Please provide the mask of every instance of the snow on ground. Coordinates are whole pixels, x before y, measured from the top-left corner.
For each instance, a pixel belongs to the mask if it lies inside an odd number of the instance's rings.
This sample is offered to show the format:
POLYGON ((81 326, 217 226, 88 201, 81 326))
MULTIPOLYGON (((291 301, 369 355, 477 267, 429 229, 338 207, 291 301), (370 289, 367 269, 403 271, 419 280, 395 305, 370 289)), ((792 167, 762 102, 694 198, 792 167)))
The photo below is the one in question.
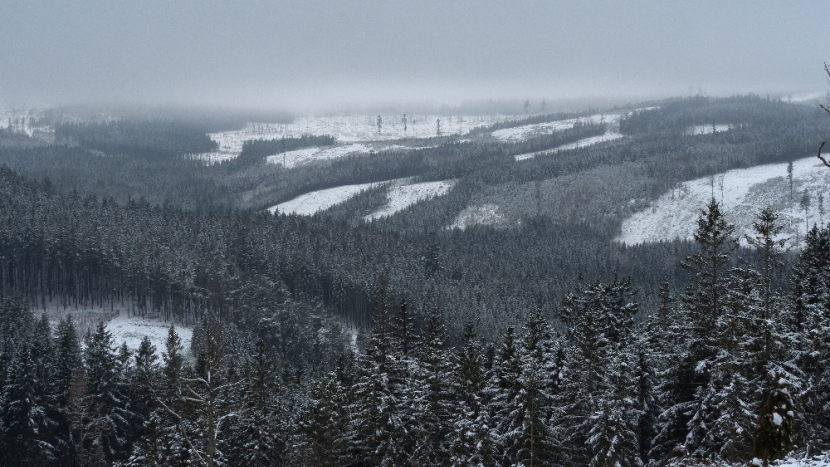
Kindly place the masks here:
POLYGON ((699 125, 690 127, 685 131, 689 135, 703 135, 716 133, 723 132, 733 129, 735 125, 727 124, 717 124, 713 125, 699 125))
MULTIPOLYGON (((124 341, 130 349, 136 350, 145 336, 149 337, 159 354, 165 350, 165 345, 171 323, 160 319, 146 318, 135 316, 128 316, 127 312, 122 312, 107 323, 106 328, 113 336, 114 343, 120 346, 124 341)), ((189 355, 193 328, 175 325, 176 332, 181 339, 185 355, 189 355)))
MULTIPOLYGON (((243 142, 258 139, 274 139, 298 137, 305 135, 331 135, 340 143, 361 143, 386 141, 404 138, 424 138, 436 136, 437 130, 437 120, 441 120, 441 135, 461 135, 476 127, 511 120, 515 116, 501 115, 484 116, 480 115, 452 116, 428 115, 408 115, 405 131, 402 119, 403 115, 381 115, 382 123, 378 133, 377 115, 329 116, 309 116, 299 117, 291 123, 285 124, 251 122, 240 130, 212 133, 207 135, 219 145, 217 151, 196 155, 197 158, 213 163, 235 158, 241 153, 243 142)), ((295 165, 311 159, 340 157, 336 149, 327 153, 328 148, 318 148, 321 152, 313 153, 298 153, 295 165)), ((374 150, 383 150, 385 145, 375 145, 374 150)), ((286 165, 292 166, 286 158, 286 165)))
MULTIPOLYGON (((36 307, 32 310, 36 316, 46 314, 54 328, 66 315, 71 315, 73 323, 80 337, 84 336, 88 330, 93 331, 101 321, 106 323, 106 328, 113 336, 113 345, 120 346, 124 341, 131 350, 137 349, 144 336, 149 336, 159 355, 165 349, 165 343, 171 322, 156 318, 143 318, 130 313, 131 306, 118 304, 109 306, 63 306, 58 303, 47 303, 46 308, 36 307)), ((192 326, 182 326, 177 323, 174 328, 181 339, 186 355, 189 355, 192 335, 192 326)))
POLYGON ((269 212, 273 213, 277 212, 287 214, 312 215, 317 212, 322 211, 347 200, 363 191, 389 182, 388 180, 383 182, 377 182, 336 187, 312 192, 304 194, 293 199, 268 208, 269 212))
POLYGON ((590 123, 614 123, 618 122, 620 118, 620 114, 616 113, 602 113, 589 116, 527 125, 503 129, 492 132, 492 136, 502 141, 522 141, 534 136, 544 134, 549 134, 558 131, 562 131, 573 128, 577 122, 590 123))
POLYGON ((267 157, 267 162, 275 164, 282 165, 286 168, 292 168, 305 163, 317 160, 325 160, 338 158, 357 153, 367 153, 372 150, 372 147, 358 143, 353 144, 339 145, 324 147, 309 147, 286 152, 282 154, 278 154, 267 157))
POLYGON ((37 121, 43 117, 43 111, 35 109, 25 109, 21 110, 0 110, 0 129, 5 129, 11 127, 14 132, 28 136, 43 139, 49 141, 54 141, 54 136, 55 128, 51 125, 36 125, 37 121))
POLYGON ((498 205, 490 203, 476 206, 470 206, 466 208, 458 214, 453 223, 449 228, 453 229, 456 228, 463 230, 470 226, 477 225, 497 225, 505 222, 505 216, 499 212, 500 210, 498 205))
POLYGON ((456 180, 447 180, 443 181, 438 181, 409 184, 404 183, 398 184, 394 184, 389 190, 387 194, 387 204, 382 208, 364 217, 364 220, 370 221, 382 217, 390 216, 398 212, 419 201, 446 194, 455 184, 456 180))
POLYGON ((791 198, 786 163, 764 165, 745 169, 733 170, 711 177, 706 177, 682 183, 652 203, 652 208, 636 213, 623 221, 618 241, 633 244, 682 238, 691 239, 700 213, 713 196, 722 204, 727 221, 736 225, 735 235, 741 237, 752 232, 751 223, 762 208, 769 203, 779 214, 779 222, 786 225, 781 238, 788 238, 790 246, 798 247, 805 234, 808 220, 811 227, 815 222, 825 223, 829 213, 821 213, 821 209, 827 209, 830 202, 830 170, 814 157, 793 161, 793 194, 791 198), (800 204, 806 189, 810 202, 806 220, 800 204), (819 209, 819 194, 826 198, 823 208, 819 209))
POLYGON ((814 456, 813 458, 807 459, 800 457, 790 457, 770 463, 771 466, 780 467, 830 467, 830 453, 823 453, 825 454, 814 456))
POLYGON ((575 149, 597 144, 602 142, 615 140, 624 137, 622 134, 614 132, 607 132, 605 134, 582 139, 575 142, 564 145, 548 150, 522 154, 514 156, 516 161, 521 161, 530 159, 543 154, 552 154, 561 151, 575 149))

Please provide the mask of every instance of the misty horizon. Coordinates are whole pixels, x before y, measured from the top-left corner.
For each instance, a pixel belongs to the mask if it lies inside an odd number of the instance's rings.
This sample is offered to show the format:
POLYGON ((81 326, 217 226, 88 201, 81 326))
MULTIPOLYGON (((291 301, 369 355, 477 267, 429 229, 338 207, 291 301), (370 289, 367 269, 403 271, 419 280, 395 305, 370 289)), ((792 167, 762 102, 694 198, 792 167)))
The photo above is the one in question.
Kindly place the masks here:
POLYGON ((552 110, 568 110, 576 102, 583 106, 617 104, 693 94, 720 96, 750 93, 779 96, 820 92, 826 88, 822 35, 812 24, 824 11, 822 2, 800 2, 796 7, 769 2, 699 2, 689 5, 637 2, 530 2, 517 6, 495 2, 411 3, 361 1, 348 4, 261 2, 240 5, 217 2, 145 2, 123 6, 95 0, 69 5, 33 2, 0 5, 2 17, 16 19, 0 31, 5 50, 0 56, 0 103, 3 107, 80 105, 183 106, 291 112, 459 107, 478 102, 549 101, 552 110))

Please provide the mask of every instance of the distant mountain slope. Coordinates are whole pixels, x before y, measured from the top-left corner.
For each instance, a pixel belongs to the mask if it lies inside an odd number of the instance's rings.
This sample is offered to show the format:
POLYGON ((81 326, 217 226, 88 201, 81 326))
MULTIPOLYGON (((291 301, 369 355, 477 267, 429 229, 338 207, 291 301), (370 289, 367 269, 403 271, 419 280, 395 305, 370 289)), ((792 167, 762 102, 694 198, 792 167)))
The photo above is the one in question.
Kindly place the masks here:
POLYGON ((732 170, 713 176, 700 178, 682 183, 675 188, 664 194, 647 209, 636 213, 623 221, 621 234, 616 240, 630 244, 635 244, 682 238, 691 238, 699 212, 713 196, 722 203, 728 220, 736 225, 736 235, 750 234, 755 216, 767 203, 780 213, 780 219, 786 226, 783 236, 790 239, 789 246, 797 247, 798 241, 804 237, 808 225, 828 221, 827 207, 830 200, 824 199, 823 208, 819 202, 819 197, 826 198, 830 195, 830 170, 814 157, 793 161, 793 183, 791 196, 786 163, 762 165, 746 169, 732 170), (809 205, 806 214, 801 202, 806 192, 809 205))

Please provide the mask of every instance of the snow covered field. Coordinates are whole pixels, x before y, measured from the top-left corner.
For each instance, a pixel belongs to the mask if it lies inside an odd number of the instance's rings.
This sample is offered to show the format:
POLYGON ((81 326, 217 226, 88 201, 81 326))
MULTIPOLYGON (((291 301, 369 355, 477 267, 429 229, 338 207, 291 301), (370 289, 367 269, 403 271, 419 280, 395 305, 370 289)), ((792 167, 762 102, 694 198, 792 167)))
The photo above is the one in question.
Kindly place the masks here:
POLYGON ((715 125, 700 125, 689 127, 686 131, 687 134, 692 135, 703 135, 724 132, 734 128, 734 125, 728 124, 717 124, 715 125))
MULTIPOLYGON (((509 115, 478 115, 456 116, 424 115, 407 115, 406 132, 402 120, 403 115, 394 115, 381 115, 382 123, 378 133, 377 115, 331 116, 309 116, 299 117, 289 124, 262 123, 248 123, 242 130, 212 133, 207 136, 218 143, 218 151, 201 154, 195 157, 213 163, 236 158, 240 153, 244 142, 249 140, 290 138, 305 135, 331 135, 340 143, 357 143, 379 142, 407 138, 425 138, 437 136, 437 120, 441 120, 441 135, 461 135, 473 128, 517 118, 509 115)), ((330 152, 328 148, 319 148, 318 152, 310 151, 296 154, 294 165, 316 159, 341 157, 356 150, 340 153, 343 149, 339 146, 330 152)), ((383 150, 386 145, 375 145, 368 149, 383 150)), ((356 147, 354 145, 345 144, 342 148, 356 147)), ((286 165, 291 168, 291 164, 286 157, 286 165)), ((280 155, 278 163, 283 163, 280 155)))
POLYGON ((307 162, 318 160, 325 160, 338 158, 357 153, 368 153, 373 147, 358 143, 339 145, 324 147, 311 147, 299 149, 267 157, 267 162, 275 164, 282 165, 286 168, 291 168, 307 162))
POLYGON ((564 145, 548 150, 522 154, 514 156, 516 161, 521 161, 531 159, 539 155, 546 154, 552 154, 561 151, 575 149, 593 145, 603 142, 615 140, 624 137, 624 135, 614 132, 607 132, 605 134, 582 139, 578 141, 564 145))
POLYGON ((268 208, 269 212, 273 213, 277 212, 287 214, 312 215, 317 212, 322 211, 347 200, 363 191, 388 182, 375 182, 363 184, 348 185, 310 192, 293 199, 268 208))
POLYGON ((563 131, 574 127, 577 122, 592 123, 615 123, 619 121, 621 114, 615 113, 597 114, 589 116, 563 120, 527 125, 493 131, 492 136, 502 141, 511 142, 522 141, 534 136, 544 134, 549 134, 558 131, 563 131))
POLYGON ((477 206, 470 206, 464 209, 455 219, 453 223, 449 228, 453 229, 455 228, 463 230, 470 226, 477 225, 496 225, 505 222, 505 216, 499 212, 499 206, 495 204, 484 204, 477 206))
MULTIPOLYGON (((165 345, 171 323, 158 319, 148 319, 134 316, 129 318, 126 313, 122 313, 108 321, 106 329, 113 334, 114 342, 120 346, 122 342, 126 342, 128 347, 133 350, 137 349, 144 337, 148 336, 155 347, 159 356, 165 349, 165 345)), ((192 336, 192 328, 175 325, 176 332, 181 339, 185 355, 189 355, 192 336)))
POLYGON ((808 220, 811 227, 816 222, 827 223, 828 213, 824 211, 830 202, 830 169, 824 167, 815 156, 793 161, 793 193, 791 198, 786 163, 765 165, 746 169, 733 170, 713 177, 706 177, 682 183, 674 189, 662 195, 649 209, 636 213, 622 223, 621 233, 617 240, 629 244, 635 244, 680 238, 691 239, 699 213, 713 196, 722 204, 727 221, 736 224, 735 234, 741 237, 752 232, 751 224, 758 212, 769 203, 780 215, 779 221, 786 226, 782 236, 789 239, 788 245, 796 247, 805 234, 808 220), (800 204, 806 193, 810 202, 806 215, 800 204), (819 193, 825 198, 823 208, 819 206, 819 193))
MULTIPOLYGON (((57 303, 49 303, 45 309, 37 307, 32 310, 36 317, 45 313, 53 326, 68 315, 72 316, 73 323, 80 336, 85 335, 88 330, 93 330, 101 322, 105 322, 107 331, 111 332, 113 336, 113 344, 120 347, 125 341, 128 347, 133 350, 137 349, 144 336, 148 336, 155 347, 159 356, 164 350, 168 332, 171 322, 156 318, 144 318, 130 314, 128 306, 118 305, 112 306, 76 307, 71 305, 65 308, 57 303)), ((192 327, 176 324, 175 329, 182 341, 185 355, 190 355, 190 344, 192 336, 192 327)))
POLYGON ((344 202, 365 190, 386 184, 391 185, 387 195, 387 204, 382 208, 364 217, 365 220, 372 220, 382 217, 389 216, 419 201, 446 194, 451 189, 455 182, 454 180, 416 183, 410 183, 410 177, 379 182, 362 184, 348 185, 311 192, 267 209, 272 213, 278 212, 288 214, 311 215, 330 208, 335 205, 344 202))
POLYGON ((427 182, 409 184, 395 184, 391 186, 387 194, 387 204, 382 208, 364 217, 364 219, 370 221, 382 217, 390 216, 398 212, 419 201, 446 194, 455 185, 455 180, 427 182))

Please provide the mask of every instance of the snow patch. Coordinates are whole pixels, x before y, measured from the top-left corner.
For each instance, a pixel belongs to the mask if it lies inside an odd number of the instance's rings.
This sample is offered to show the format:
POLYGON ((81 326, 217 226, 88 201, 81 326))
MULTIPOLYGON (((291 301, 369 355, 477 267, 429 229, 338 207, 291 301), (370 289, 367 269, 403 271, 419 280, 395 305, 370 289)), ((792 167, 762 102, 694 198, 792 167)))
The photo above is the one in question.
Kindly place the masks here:
POLYGON ((779 222, 786 227, 780 238, 788 238, 790 246, 798 247, 806 232, 808 220, 811 228, 815 222, 826 223, 827 211, 822 215, 818 201, 819 193, 825 198, 824 210, 830 200, 830 171, 814 157, 793 161, 793 193, 791 198, 786 163, 762 165, 746 169, 731 170, 725 173, 681 183, 652 203, 651 208, 636 213, 623 221, 620 236, 615 240, 631 244, 672 240, 676 238, 691 239, 701 210, 706 206, 713 196, 721 204, 727 221, 736 225, 735 235, 740 238, 753 233, 752 224, 760 210, 768 204, 779 213, 779 222), (806 217, 800 202, 806 189, 811 202, 806 217))
POLYGON ((614 124, 618 124, 621 114, 615 113, 597 114, 589 116, 527 125, 503 129, 492 132, 492 136, 502 141, 509 142, 522 141, 534 136, 562 131, 573 128, 579 122, 597 124, 601 123, 614 124))
POLYGON ((499 205, 489 203, 477 206, 470 206, 464 209, 455 219, 453 223, 449 228, 453 229, 457 228, 463 230, 470 226, 477 225, 497 225, 505 222, 505 216, 499 212, 499 205))
POLYGON ((613 132, 607 132, 605 134, 582 139, 575 142, 560 146, 553 149, 518 155, 514 156, 516 161, 521 161, 530 159, 542 154, 553 154, 562 151, 576 149, 589 146, 603 142, 615 140, 626 136, 619 133, 613 132))
POLYGON ((364 217, 364 220, 370 221, 382 217, 390 216, 414 204, 419 201, 443 195, 449 192, 456 182, 455 180, 427 182, 409 184, 397 184, 391 187, 387 195, 387 204, 382 208, 364 217))
POLYGON ((362 144, 350 144, 346 145, 339 145, 331 147, 309 147, 286 152, 281 154, 277 154, 267 157, 267 162, 274 164, 282 165, 286 168, 292 168, 302 164, 318 160, 327 160, 334 159, 357 153, 367 153, 371 151, 372 147, 362 144))
MULTIPOLYGON (((132 350, 136 350, 145 336, 149 337, 159 356, 165 351, 165 345, 171 323, 160 319, 146 318, 135 316, 129 316, 125 313, 121 313, 109 321, 106 326, 107 330, 112 333, 115 344, 120 346, 122 342, 126 342, 127 346, 132 350)), ((189 357, 193 328, 176 325, 175 330, 181 340, 185 355, 189 357)))
POLYGON ((691 135, 703 135, 724 132, 732 129, 736 126, 729 124, 715 124, 713 125, 699 125, 690 127, 686 129, 686 134, 691 135))
POLYGON ((362 184, 348 185, 315 191, 297 197, 293 199, 268 208, 272 214, 277 212, 287 214, 312 215, 316 213, 327 209, 337 204, 344 202, 365 190, 390 182, 389 181, 362 184))

